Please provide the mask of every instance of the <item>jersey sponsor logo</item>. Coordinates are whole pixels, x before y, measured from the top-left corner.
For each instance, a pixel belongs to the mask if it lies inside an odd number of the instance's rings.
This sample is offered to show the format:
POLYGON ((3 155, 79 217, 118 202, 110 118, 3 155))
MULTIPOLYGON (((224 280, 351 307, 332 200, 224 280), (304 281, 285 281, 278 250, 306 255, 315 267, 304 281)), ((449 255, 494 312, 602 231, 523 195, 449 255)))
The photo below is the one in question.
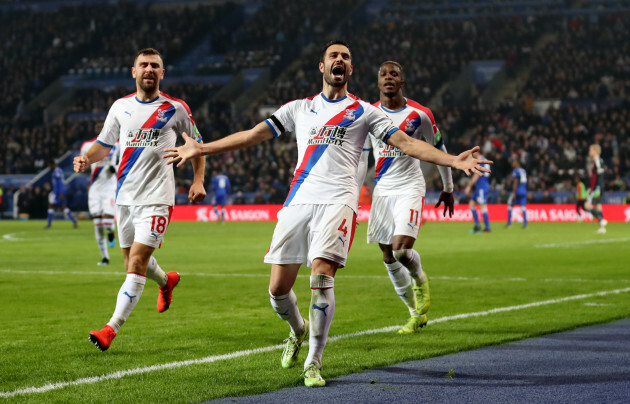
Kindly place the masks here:
POLYGON ((331 125, 325 125, 321 127, 315 127, 311 128, 309 134, 310 138, 307 144, 309 145, 332 144, 338 146, 343 146, 345 139, 347 128, 331 125))
POLYGON ((127 134, 127 139, 125 143, 125 147, 155 147, 158 145, 158 141, 161 129, 147 128, 149 129, 141 129, 129 130, 127 134))
POLYGON ((392 157, 396 157, 403 156, 404 154, 401 150, 393 146, 385 144, 381 142, 382 147, 379 151, 379 157, 381 158, 392 157))

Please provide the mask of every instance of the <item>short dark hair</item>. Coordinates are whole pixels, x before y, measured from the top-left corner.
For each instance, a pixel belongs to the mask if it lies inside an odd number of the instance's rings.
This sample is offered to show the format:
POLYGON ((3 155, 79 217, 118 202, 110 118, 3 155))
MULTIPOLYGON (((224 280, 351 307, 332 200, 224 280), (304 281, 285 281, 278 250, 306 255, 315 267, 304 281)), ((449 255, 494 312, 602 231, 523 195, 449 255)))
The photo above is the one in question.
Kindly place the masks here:
POLYGON ((326 54, 327 49, 331 46, 336 45, 342 45, 346 47, 350 52, 350 56, 351 54, 350 48, 348 44, 348 43, 344 41, 339 39, 335 39, 330 41, 325 44, 321 52, 320 57, 320 62, 323 62, 326 54))
POLYGON ((163 64, 163 60, 162 56, 159 51, 153 48, 145 48, 138 51, 134 59, 134 67, 137 60, 140 55, 155 55, 159 56, 163 64))
POLYGON ((402 77, 404 81, 404 70, 401 64, 397 62, 392 60, 389 60, 382 63, 381 64, 379 68, 379 72, 380 70, 380 68, 387 64, 391 64, 399 68, 401 75, 401 79, 402 77))

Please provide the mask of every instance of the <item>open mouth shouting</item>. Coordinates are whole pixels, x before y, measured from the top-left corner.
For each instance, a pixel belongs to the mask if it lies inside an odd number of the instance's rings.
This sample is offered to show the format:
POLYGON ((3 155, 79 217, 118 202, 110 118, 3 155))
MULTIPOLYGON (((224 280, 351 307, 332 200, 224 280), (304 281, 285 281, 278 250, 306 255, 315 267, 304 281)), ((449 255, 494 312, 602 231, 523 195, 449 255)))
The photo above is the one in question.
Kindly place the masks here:
POLYGON ((335 81, 343 80, 345 75, 345 65, 342 63, 338 63, 332 66, 331 72, 332 76, 335 81))

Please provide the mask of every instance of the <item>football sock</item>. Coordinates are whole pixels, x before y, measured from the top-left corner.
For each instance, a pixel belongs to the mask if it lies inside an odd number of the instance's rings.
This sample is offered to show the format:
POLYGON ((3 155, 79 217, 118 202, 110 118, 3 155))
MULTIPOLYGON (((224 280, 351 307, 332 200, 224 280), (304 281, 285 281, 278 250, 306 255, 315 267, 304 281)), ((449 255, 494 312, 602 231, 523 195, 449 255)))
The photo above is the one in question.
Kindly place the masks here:
POLYGON ((103 219, 102 217, 102 222, 103 226, 107 233, 114 233, 115 231, 115 219, 112 217, 104 217, 103 219))
POLYGON ((305 325, 304 320, 299 311, 297 303, 297 298, 292 288, 289 293, 284 295, 274 296, 269 290, 270 302, 272 307, 281 319, 287 321, 293 333, 297 336, 303 335, 305 331, 304 327, 305 325))
POLYGON ((77 220, 76 219, 72 214, 69 208, 67 206, 64 210, 64 214, 74 223, 76 223, 77 220))
POLYGON ((523 220, 523 226, 526 227, 527 225, 527 210, 525 206, 521 206, 521 208, 520 208, 522 212, 523 220))
POLYGON ((119 291, 115 310, 113 315, 107 324, 117 333, 121 327, 128 318, 140 298, 143 291, 146 280, 145 276, 133 273, 128 273, 124 282, 119 291))
POLYGON ((415 296, 412 285, 411 278, 408 271, 405 268, 400 262, 395 262, 391 264, 384 263, 396 292, 403 302, 408 308, 411 315, 415 315, 417 316, 415 296))
POLYGON ((475 225, 475 227, 480 227, 480 225, 477 210, 476 208, 472 208, 471 211, 472 215, 475 225))
POLYGON ((412 279, 414 286, 418 286, 427 281, 427 277, 422 268, 421 259, 419 254, 416 250, 412 249, 402 249, 393 251, 394 258, 396 258, 408 271, 412 279))
POLYGON ((152 256, 151 256, 148 263, 146 277, 154 281, 161 287, 166 286, 168 279, 167 275, 158 264, 156 259, 152 256))
POLYGON ((311 304, 309 310, 309 324, 310 328, 309 343, 309 351, 305 363, 305 367, 311 363, 315 363, 321 368, 322 355, 326 344, 331 323, 334 315, 335 307, 334 284, 334 277, 323 274, 315 274, 310 276, 311 296, 311 304))
POLYGON ((54 209, 48 209, 47 214, 47 227, 50 227, 53 219, 54 213, 54 209))
POLYGON ((508 214, 507 225, 509 226, 511 225, 512 217, 512 206, 509 206, 508 209, 508 214))
POLYGON ((486 209, 482 209, 482 213, 484 224, 486 230, 490 230, 490 224, 488 212, 487 207, 486 209))
POLYGON ((96 241, 100 252, 101 252, 102 258, 105 258, 109 260, 109 256, 107 242, 105 234, 105 230, 103 226, 102 219, 98 218, 93 219, 95 234, 96 241))

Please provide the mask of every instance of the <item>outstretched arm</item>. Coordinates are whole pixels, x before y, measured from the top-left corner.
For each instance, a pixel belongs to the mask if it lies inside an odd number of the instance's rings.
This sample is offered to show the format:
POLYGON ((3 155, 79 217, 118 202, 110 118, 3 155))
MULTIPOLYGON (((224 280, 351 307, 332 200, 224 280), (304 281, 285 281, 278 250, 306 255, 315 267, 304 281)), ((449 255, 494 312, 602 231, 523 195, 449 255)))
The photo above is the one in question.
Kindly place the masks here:
POLYGON ((112 148, 97 142, 95 142, 90 148, 86 154, 79 156, 75 157, 73 161, 73 168, 75 172, 79 173, 83 171, 91 164, 99 161, 105 158, 109 153, 112 148))
POLYGON ((408 136, 403 132, 399 130, 390 136, 387 143, 398 148, 405 154, 421 160, 433 163, 438 165, 456 168, 462 170, 469 176, 471 172, 474 174, 480 174, 483 172, 489 172, 491 171, 480 164, 492 164, 492 161, 484 160, 480 160, 473 157, 473 154, 479 150, 478 146, 464 152, 456 156, 445 153, 426 143, 408 136))
POLYGON ((265 140, 273 138, 273 133, 269 127, 265 122, 261 122, 252 129, 235 133, 218 140, 208 143, 202 144, 198 143, 184 133, 182 134, 185 140, 185 144, 178 147, 166 148, 163 158, 170 158, 167 164, 177 163, 177 168, 188 160, 200 156, 218 154, 241 149, 260 143, 265 140))

